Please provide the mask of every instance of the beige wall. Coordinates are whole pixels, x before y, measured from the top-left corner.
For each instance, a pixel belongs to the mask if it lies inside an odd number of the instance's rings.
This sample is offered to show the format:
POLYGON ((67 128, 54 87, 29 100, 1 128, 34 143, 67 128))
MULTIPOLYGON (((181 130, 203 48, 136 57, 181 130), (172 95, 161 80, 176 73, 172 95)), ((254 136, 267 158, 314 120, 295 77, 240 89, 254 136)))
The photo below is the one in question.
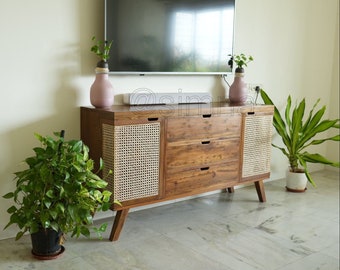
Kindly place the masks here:
MULTIPOLYGON (((333 63, 331 76, 332 76, 331 83, 331 87, 330 102, 329 100, 330 106, 330 117, 333 119, 339 118, 340 111, 339 110, 339 104, 340 100, 339 93, 339 57, 339 24, 335 30, 334 48, 333 63)), ((335 160, 340 160, 340 151, 339 147, 334 147, 334 143, 330 142, 327 148, 327 155, 330 159, 335 160)), ((339 1, 338 0, 337 14, 337 18, 339 23, 339 1)), ((334 131, 332 135, 337 134, 334 131)))
MULTIPOLYGON (((28 5, 26 0, 1 0, 0 5, 1 60, 0 71, 1 82, 0 93, 1 106, 0 125, 0 190, 3 195, 14 188, 13 172, 22 169, 20 162, 32 153, 32 148, 37 145, 32 133, 50 134, 65 128, 67 138, 79 138, 79 105, 89 105, 89 89, 94 77, 93 72, 97 60, 89 50, 93 34, 101 38, 103 23, 102 13, 103 5, 100 0, 31 0, 28 5)), ((266 90, 279 105, 283 106, 288 93, 292 93, 297 99, 306 96, 313 101, 320 96, 334 117, 339 114, 339 84, 338 47, 336 36, 339 28, 338 17, 338 0, 251 0, 237 0, 235 53, 253 54, 255 60, 247 70, 246 80, 250 83, 261 83, 266 90)), ((224 95, 224 84, 219 76, 110 76, 117 95, 145 87, 157 92, 198 91, 210 91, 216 101, 224 95)), ((0 198, 0 239, 13 236, 16 232, 15 228, 4 231, 1 230, 8 221, 8 216, 5 212, 9 205, 8 201, 0 198)), ((283 178, 286 160, 273 149, 272 179, 283 178)), ((330 146, 327 150, 324 146, 320 151, 335 157, 339 154, 330 146)), ((120 104, 121 100, 119 95, 115 102, 120 104)))

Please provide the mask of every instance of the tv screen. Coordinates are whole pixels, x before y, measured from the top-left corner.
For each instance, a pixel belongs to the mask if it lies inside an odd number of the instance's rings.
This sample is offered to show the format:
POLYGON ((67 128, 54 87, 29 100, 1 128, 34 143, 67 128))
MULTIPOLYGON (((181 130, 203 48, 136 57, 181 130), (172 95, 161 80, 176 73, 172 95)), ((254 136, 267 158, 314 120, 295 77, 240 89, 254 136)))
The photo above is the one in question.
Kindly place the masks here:
POLYGON ((106 0, 105 7, 105 40, 113 41, 110 53, 109 66, 110 72, 144 74, 148 73, 193 74, 222 74, 231 71, 228 61, 229 55, 233 53, 234 19, 235 0, 106 0))

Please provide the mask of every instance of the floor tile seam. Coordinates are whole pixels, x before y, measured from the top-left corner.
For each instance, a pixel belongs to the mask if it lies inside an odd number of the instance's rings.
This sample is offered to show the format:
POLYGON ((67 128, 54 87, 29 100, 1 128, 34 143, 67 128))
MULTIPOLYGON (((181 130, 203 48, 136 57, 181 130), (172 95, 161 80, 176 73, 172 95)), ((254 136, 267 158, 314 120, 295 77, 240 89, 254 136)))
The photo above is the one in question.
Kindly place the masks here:
MULTIPOLYGON (((233 249, 235 252, 233 256, 234 258, 238 260, 244 264, 246 264, 252 268, 255 269, 272 269, 272 265, 271 268, 266 268, 264 264, 266 263, 262 261, 260 262, 254 259, 254 256, 250 257, 247 256, 247 251, 244 251, 240 252, 236 249, 233 249)), ((238 270, 240 269, 236 269, 234 270, 238 270)), ((285 248, 287 247, 282 247, 285 248)))
POLYGON ((254 228, 257 226, 250 225, 244 222, 240 221, 236 219, 231 216, 229 216, 230 220, 236 223, 242 224, 241 225, 246 227, 249 228, 254 228))
POLYGON ((191 251, 189 252, 193 252, 193 253, 205 258, 206 260, 214 262, 216 264, 222 265, 226 267, 225 270, 234 270, 231 268, 227 266, 229 265, 227 265, 220 261, 213 259, 205 254, 205 253, 200 252, 200 251, 182 243, 177 240, 176 239, 176 238, 171 237, 165 233, 162 233, 162 236, 176 243, 176 245, 178 245, 182 247, 183 249, 187 249, 191 251))
MULTIPOLYGON (((336 255, 334 256, 331 254, 327 254, 329 253, 324 251, 328 249, 333 245, 334 245, 334 243, 326 247, 319 251, 317 251, 321 254, 326 255, 332 258, 334 258, 334 259, 339 261, 340 264, 339 257, 339 253, 338 253, 336 257, 336 255)), ((339 242, 336 242, 336 243, 339 249, 339 242)), ((339 252, 339 250, 337 251, 339 252)))
MULTIPOLYGON (((330 257, 332 257, 327 254, 321 252, 323 251, 323 250, 327 248, 325 247, 319 248, 310 249, 308 246, 308 243, 307 245, 303 243, 301 245, 302 247, 306 247, 308 249, 312 251, 312 253, 321 253, 330 257)), ((331 243, 331 245, 327 246, 328 247, 332 245, 334 244, 338 244, 339 246, 339 241, 337 240, 333 240, 335 241, 331 243)))
POLYGON ((253 229, 261 232, 266 234, 268 238, 273 238, 277 240, 277 241, 274 242, 281 242, 286 243, 281 246, 283 247, 291 250, 288 245, 292 245, 292 247, 297 248, 299 248, 306 251, 307 252, 309 252, 309 254, 303 255, 301 256, 308 256, 315 253, 319 253, 320 252, 328 247, 333 246, 331 245, 340 243, 336 240, 328 246, 321 249, 312 249, 310 248, 308 242, 306 245, 306 241, 299 243, 301 242, 294 242, 293 239, 292 239, 286 235, 282 235, 280 232, 276 233, 269 233, 265 231, 258 228, 251 228, 253 229))
MULTIPOLYGON (((334 240, 334 242, 328 246, 321 249, 312 249, 310 248, 308 242, 306 245, 306 241, 299 243, 295 243, 294 241, 290 242, 296 247, 302 248, 303 250, 310 251, 310 254, 306 255, 304 255, 304 257, 309 256, 312 254, 319 253, 323 252, 321 251, 333 245, 334 244, 339 244, 339 242, 338 240, 334 240)), ((280 234, 280 232, 276 234, 277 233, 272 234, 267 232, 263 230, 257 229, 259 228, 255 228, 253 229, 259 230, 264 233, 266 233, 272 237, 277 238, 277 240, 282 241, 288 241, 292 239, 288 237, 285 235, 280 234)))
MULTIPOLYGON (((239 268, 231 268, 229 264, 228 263, 230 262, 224 263, 223 261, 211 258, 211 257, 206 256, 204 252, 199 252, 201 251, 191 248, 190 247, 191 251, 192 251, 201 256, 205 256, 203 257, 208 258, 209 261, 212 261, 216 263, 224 266, 223 270, 239 270, 239 268)), ((233 255, 231 256, 235 258, 234 259, 247 265, 250 267, 255 269, 254 266, 246 261, 247 259, 247 257, 242 255, 234 256, 233 255)), ((189 247, 185 246, 183 247, 187 248, 189 247)), ((255 264, 257 265, 256 261, 255 264)))
MULTIPOLYGON (((310 212, 303 212, 293 211, 290 207, 286 206, 288 204, 283 202, 285 201, 280 202, 276 201, 272 201, 274 202, 267 202, 266 206, 264 210, 264 211, 268 210, 272 210, 276 207, 281 207, 276 210, 280 213, 284 213, 283 217, 291 218, 293 216, 303 217, 305 216, 312 215, 319 211, 319 209, 314 210, 316 211, 310 212), (276 205, 277 204, 279 205, 276 205)), ((241 213, 235 213, 235 215, 239 215, 241 213)), ((303 208, 303 206, 299 207, 302 208, 303 208)), ((248 211, 250 210, 245 210, 248 211)))
POLYGON ((321 209, 316 210, 315 212, 307 214, 307 215, 301 217, 307 217, 311 216, 310 217, 318 219, 322 221, 326 221, 331 223, 335 223, 333 224, 339 227, 340 221, 335 218, 334 216, 330 215, 328 216, 330 217, 322 216, 318 216, 318 214, 320 210, 321 209))
MULTIPOLYGON (((210 211, 214 212, 215 214, 219 214, 220 217, 225 218, 233 217, 234 216, 244 214, 248 214, 246 213, 250 210, 246 209, 245 209, 239 212, 231 213, 225 213, 221 214, 221 211, 215 210, 215 209, 210 211)), ((255 207, 254 210, 256 209, 255 207)))
MULTIPOLYGON (((233 221, 249 227, 256 228, 263 224, 265 224, 266 221, 271 219, 273 217, 277 218, 278 217, 281 219, 277 220, 276 218, 275 222, 271 223, 272 224, 276 224, 285 223, 287 218, 290 219, 293 217, 303 217, 307 215, 293 215, 289 214, 292 212, 285 212, 285 216, 284 214, 283 216, 281 212, 277 214, 281 214, 278 216, 273 216, 266 218, 267 219, 259 223, 248 225, 250 224, 245 222, 247 221, 240 221, 238 216, 240 216, 241 215, 237 213, 232 215, 227 216, 223 216, 232 219, 233 221)), ((248 213, 244 213, 245 215, 250 214, 248 213)))
MULTIPOLYGON (((305 260, 309 257, 313 256, 317 254, 320 254, 331 259, 333 259, 337 260, 331 256, 330 256, 326 254, 324 254, 318 251, 317 251, 300 258, 298 258, 292 262, 290 262, 287 264, 281 267, 275 269, 275 270, 286 269, 287 269, 287 267, 291 266, 301 261, 305 260)), ((319 269, 321 268, 316 268, 319 269)))
POLYGON ((319 252, 316 250, 311 249, 307 246, 303 244, 306 242, 298 243, 300 242, 294 242, 291 238, 293 235, 290 237, 289 237, 286 235, 281 234, 280 232, 271 233, 264 231, 266 230, 261 230, 260 228, 256 227, 253 229, 261 231, 262 233, 266 233, 268 237, 269 236, 272 237, 275 239, 276 239, 281 242, 284 241, 291 244, 295 247, 300 247, 307 251, 307 250, 311 252, 312 253, 319 252))
MULTIPOLYGON (((81 257, 81 259, 92 267, 93 267, 93 270, 98 270, 111 268, 112 267, 108 267, 98 268, 98 264, 89 258, 85 255, 81 257)), ((118 268, 121 269, 128 269, 126 268, 118 268)))

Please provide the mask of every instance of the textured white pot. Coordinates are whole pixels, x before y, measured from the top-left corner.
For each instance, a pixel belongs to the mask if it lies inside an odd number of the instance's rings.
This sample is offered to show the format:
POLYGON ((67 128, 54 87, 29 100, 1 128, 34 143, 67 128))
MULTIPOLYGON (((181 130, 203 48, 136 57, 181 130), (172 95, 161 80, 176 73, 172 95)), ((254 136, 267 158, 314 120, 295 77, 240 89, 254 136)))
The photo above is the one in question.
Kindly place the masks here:
POLYGON ((307 178, 303 170, 302 170, 298 172, 292 172, 288 169, 286 173, 286 188, 288 191, 295 192, 304 192, 306 189, 308 179, 307 178))

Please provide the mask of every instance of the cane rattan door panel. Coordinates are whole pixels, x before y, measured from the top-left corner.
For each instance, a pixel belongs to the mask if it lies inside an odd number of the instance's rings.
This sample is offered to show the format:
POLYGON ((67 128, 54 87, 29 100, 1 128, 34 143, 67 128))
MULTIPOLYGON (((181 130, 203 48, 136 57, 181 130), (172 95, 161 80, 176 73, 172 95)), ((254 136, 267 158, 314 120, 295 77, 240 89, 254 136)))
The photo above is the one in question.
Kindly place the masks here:
POLYGON ((106 163, 104 173, 107 173, 111 167, 114 173, 109 177, 109 188, 114 194, 114 199, 121 202, 155 196, 159 195, 159 170, 160 148, 160 122, 141 124, 115 126, 107 124, 103 124, 103 158, 106 163))
POLYGON ((244 123, 244 136, 243 159, 242 174, 242 178, 265 174, 270 172, 271 143, 272 129, 272 115, 246 115, 244 123))

